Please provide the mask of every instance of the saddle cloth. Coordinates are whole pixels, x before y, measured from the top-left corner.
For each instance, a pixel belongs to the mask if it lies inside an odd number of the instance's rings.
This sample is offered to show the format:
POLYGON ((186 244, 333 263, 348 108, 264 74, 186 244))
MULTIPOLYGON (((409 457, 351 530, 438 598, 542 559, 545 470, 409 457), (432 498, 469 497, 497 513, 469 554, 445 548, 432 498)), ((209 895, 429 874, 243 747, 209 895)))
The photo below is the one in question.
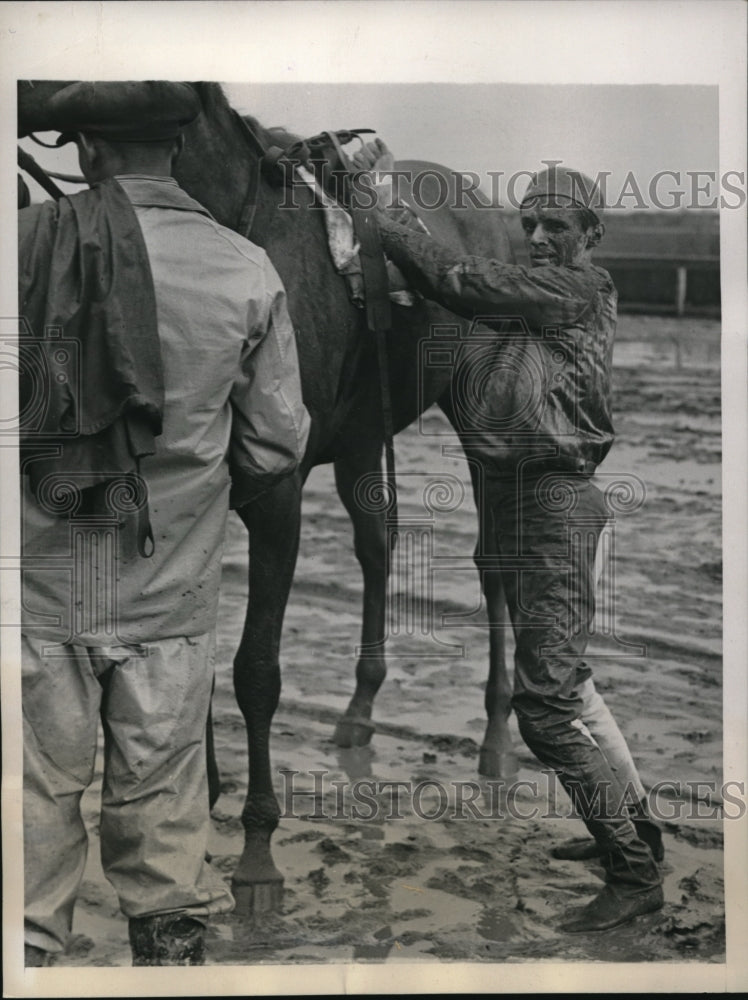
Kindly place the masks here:
MULTIPOLYGON (((355 237, 351 214, 325 191, 313 172, 302 164, 296 164, 295 169, 298 176, 315 194, 318 204, 322 205, 330 252, 337 271, 345 277, 351 299, 358 308, 365 308, 365 298, 362 266, 360 260, 360 246, 355 237)), ((400 270, 391 261, 386 260, 390 300, 400 305, 412 307, 420 297, 418 293, 410 289, 400 270)), ((391 205, 391 176, 374 172, 372 178, 381 204, 391 205)), ((415 226, 428 233, 427 228, 407 203, 403 203, 400 221, 415 226)))

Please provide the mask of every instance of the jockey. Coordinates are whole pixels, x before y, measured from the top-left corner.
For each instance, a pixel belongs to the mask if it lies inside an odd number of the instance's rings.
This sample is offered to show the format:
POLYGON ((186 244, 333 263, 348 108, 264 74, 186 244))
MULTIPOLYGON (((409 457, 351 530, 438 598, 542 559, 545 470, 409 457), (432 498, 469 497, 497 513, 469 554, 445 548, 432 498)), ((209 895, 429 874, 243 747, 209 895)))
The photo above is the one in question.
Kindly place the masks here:
POLYGON ((23 504, 23 652, 25 943, 26 965, 44 965, 66 948, 88 849, 80 799, 93 778, 100 716, 104 726, 104 767, 100 814, 101 862, 128 922, 134 965, 203 964, 206 919, 234 907, 225 881, 205 859, 210 826, 205 741, 214 669, 216 619, 221 558, 229 505, 241 506, 296 470, 305 450, 310 419, 303 405, 295 340, 282 283, 264 251, 218 223, 173 180, 172 169, 183 145, 182 128, 200 113, 198 98, 189 85, 166 83, 75 83, 58 92, 51 101, 60 141, 75 140, 89 190, 19 211, 20 303, 32 347, 46 367, 39 400, 22 380, 22 414, 42 412, 37 426, 22 428, 23 504), (60 482, 71 502, 60 504, 60 482))
MULTIPOLYGON (((540 761, 555 770, 595 840, 556 847, 556 857, 600 857, 607 873, 605 887, 579 914, 571 914, 560 924, 563 930, 581 932, 609 928, 663 906, 662 878, 654 859, 662 859, 661 833, 648 814, 645 793, 622 734, 594 686, 584 654, 594 613, 595 552, 609 514, 592 476, 612 445, 614 434, 610 413, 611 360, 618 298, 609 274, 591 263, 591 252, 603 237, 602 198, 596 184, 577 172, 557 165, 533 176, 520 207, 531 263, 529 268, 457 253, 411 227, 403 227, 382 206, 377 214, 384 251, 417 292, 458 314, 497 330, 495 366, 487 373, 481 351, 481 391, 457 402, 472 457, 478 458, 486 472, 487 504, 493 514, 503 583, 516 640, 513 706, 524 741, 540 761)), ((383 154, 381 144, 358 156, 356 166, 369 170, 383 154)), ((462 362, 469 370, 471 345, 467 341, 462 362)), ((455 379, 453 386, 476 384, 467 377, 455 379)))

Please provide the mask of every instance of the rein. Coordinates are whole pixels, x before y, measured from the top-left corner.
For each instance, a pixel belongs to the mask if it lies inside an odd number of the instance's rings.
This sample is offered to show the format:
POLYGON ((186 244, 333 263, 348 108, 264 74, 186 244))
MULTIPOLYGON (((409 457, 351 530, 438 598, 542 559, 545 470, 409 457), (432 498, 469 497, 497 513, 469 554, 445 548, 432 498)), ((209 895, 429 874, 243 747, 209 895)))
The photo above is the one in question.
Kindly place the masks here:
POLYGON ((249 240, 255 219, 259 197, 262 170, 261 165, 268 152, 268 150, 245 119, 236 110, 232 112, 252 152, 258 155, 250 160, 250 172, 247 189, 238 221, 237 228, 238 233, 249 240))
POLYGON ((47 176, 70 183, 82 185, 87 183, 85 179, 82 175, 76 175, 46 170, 47 176))
POLYGON ((58 143, 47 143, 40 139, 32 132, 29 136, 33 142, 40 146, 44 148, 53 149, 59 149, 58 143))
POLYGON ((27 173, 49 194, 57 201, 64 196, 64 192, 53 182, 49 174, 36 162, 32 156, 18 146, 17 155, 17 161, 19 166, 27 173))
MULTIPOLYGON (((44 168, 28 153, 19 146, 17 160, 19 167, 27 173, 49 194, 57 201, 66 194, 58 186, 53 183, 52 178, 70 183, 82 185, 86 183, 85 178, 81 176, 51 171, 44 168)), ((57 145, 44 142, 33 133, 29 133, 29 138, 38 145, 50 149, 59 149, 57 145)))

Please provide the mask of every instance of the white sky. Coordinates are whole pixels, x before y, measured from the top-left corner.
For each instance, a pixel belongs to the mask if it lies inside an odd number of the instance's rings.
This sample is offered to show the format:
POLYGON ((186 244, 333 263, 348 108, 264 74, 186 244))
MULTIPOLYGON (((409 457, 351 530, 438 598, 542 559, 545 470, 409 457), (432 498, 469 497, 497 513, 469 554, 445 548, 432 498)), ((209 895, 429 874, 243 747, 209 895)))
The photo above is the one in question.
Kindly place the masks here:
MULTIPOLYGON (((437 161, 454 169, 475 171, 487 191, 491 185, 489 171, 503 171, 505 176, 493 182, 504 205, 510 202, 510 176, 539 167, 544 159, 558 159, 592 176, 609 171, 608 189, 614 202, 620 198, 630 172, 648 204, 648 185, 659 171, 674 170, 681 179, 664 177, 657 189, 659 198, 667 203, 673 189, 684 191, 683 204, 689 201, 692 182, 688 171, 719 172, 718 88, 714 86, 664 85, 576 85, 409 83, 276 83, 224 84, 230 101, 240 112, 252 114, 266 126, 281 125, 306 137, 331 128, 374 127, 398 157, 437 161)), ((43 166, 64 172, 78 172, 74 144, 61 150, 43 150, 27 139, 21 143, 43 166)), ((705 177, 699 205, 712 201, 718 189, 705 177)), ((638 208, 636 196, 620 200, 624 208, 638 208)), ((528 180, 523 175, 515 185, 520 196, 528 180)), ((33 197, 47 197, 35 189, 33 197)))
MULTIPOLYGON (((264 125, 282 125, 305 136, 330 128, 375 127, 398 157, 435 160, 455 169, 476 171, 483 179, 492 169, 510 174, 538 167, 542 159, 557 159, 594 176, 600 171, 611 171, 611 187, 619 194, 630 170, 644 190, 658 171, 717 171, 719 166, 718 131, 718 90, 717 86, 476 84, 468 85, 438 83, 378 84, 230 84, 226 89, 235 108, 258 117, 264 125)), ((518 182, 519 192, 526 182, 518 182)))

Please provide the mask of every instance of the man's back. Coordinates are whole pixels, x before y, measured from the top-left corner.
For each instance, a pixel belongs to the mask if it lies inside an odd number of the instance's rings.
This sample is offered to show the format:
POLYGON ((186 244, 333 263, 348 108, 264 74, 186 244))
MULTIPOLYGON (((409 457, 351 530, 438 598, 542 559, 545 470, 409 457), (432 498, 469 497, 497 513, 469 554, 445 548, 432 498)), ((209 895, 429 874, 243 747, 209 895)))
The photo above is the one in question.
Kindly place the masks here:
MULTIPOLYGON (((296 398, 286 403, 280 383, 282 355, 294 346, 284 308, 278 320, 278 304, 283 302, 282 285, 263 251, 217 223, 170 178, 130 176, 118 178, 135 210, 147 250, 154 285, 165 388, 162 434, 156 438, 156 454, 142 460, 140 471, 148 487, 148 507, 155 549, 150 559, 137 555, 134 538, 135 525, 132 521, 120 530, 115 596, 116 636, 103 637, 101 629, 110 613, 102 606, 87 620, 74 605, 81 595, 71 595, 66 569, 26 571, 26 608, 62 616, 62 632, 37 631, 29 619, 25 631, 63 640, 75 618, 78 640, 96 644, 106 641, 136 642, 206 632, 215 619, 229 485, 227 456, 232 436, 232 419, 243 427, 252 422, 252 399, 258 394, 273 394, 279 446, 260 455, 263 474, 281 472, 299 459, 305 432, 296 398), (263 372, 248 373, 262 355, 263 372)), ((60 557, 69 549, 66 524, 30 501, 26 505, 27 556, 60 557)), ((95 568, 99 582, 92 592, 111 602, 108 581, 101 576, 112 570, 101 561, 95 568)))
POLYGON ((27 428, 24 457, 22 674, 24 711, 24 945, 27 965, 41 966, 67 947, 86 859, 87 833, 80 806, 83 793, 94 778, 100 721, 103 725, 104 765, 99 822, 102 866, 126 917, 134 965, 203 965, 205 920, 234 906, 227 885, 206 859, 210 829, 206 733, 214 675, 216 615, 220 565, 229 502, 241 507, 295 471, 304 453, 310 420, 303 404, 294 334, 280 281, 264 252, 218 224, 171 179, 183 144, 182 128, 200 114, 200 102, 192 86, 165 82, 75 82, 49 98, 50 125, 77 144, 81 170, 91 188, 19 220, 19 298, 33 360, 38 352, 45 406, 37 428, 27 428))

